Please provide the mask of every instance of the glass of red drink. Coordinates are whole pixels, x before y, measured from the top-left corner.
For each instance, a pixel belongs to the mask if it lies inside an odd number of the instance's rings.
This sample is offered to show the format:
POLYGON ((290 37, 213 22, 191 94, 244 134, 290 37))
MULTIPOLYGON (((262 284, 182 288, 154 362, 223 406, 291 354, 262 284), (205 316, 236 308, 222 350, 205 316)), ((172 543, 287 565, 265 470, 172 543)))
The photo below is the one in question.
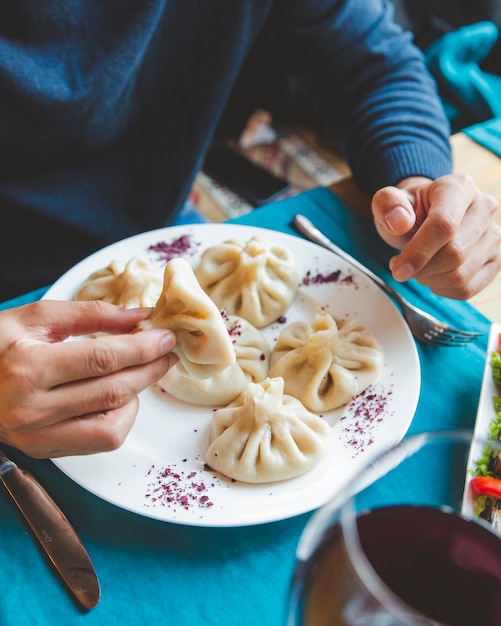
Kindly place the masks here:
POLYGON ((499 502, 493 494, 475 495, 470 481, 483 458, 499 456, 501 468, 501 444, 499 440, 472 441, 471 432, 455 431, 418 434, 408 437, 379 457, 340 494, 314 514, 305 529, 298 546, 296 567, 291 587, 287 618, 288 626, 418 626, 428 625, 473 626, 477 624, 501 624, 501 527, 496 528, 496 520, 501 518, 501 483, 499 502))

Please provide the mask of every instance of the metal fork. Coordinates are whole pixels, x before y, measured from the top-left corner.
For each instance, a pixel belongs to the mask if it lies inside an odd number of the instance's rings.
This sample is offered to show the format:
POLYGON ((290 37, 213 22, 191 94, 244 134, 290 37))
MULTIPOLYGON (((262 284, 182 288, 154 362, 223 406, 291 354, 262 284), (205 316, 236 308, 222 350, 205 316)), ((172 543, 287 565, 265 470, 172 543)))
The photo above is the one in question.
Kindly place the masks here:
POLYGON ((397 302, 401 308, 405 319, 413 335, 422 342, 447 346, 460 346, 476 340, 483 334, 481 333, 454 329, 422 310, 411 304, 377 275, 339 247, 326 237, 322 232, 317 229, 309 219, 298 213, 294 218, 293 223, 298 230, 310 240, 328 249, 358 269, 371 279, 397 302))

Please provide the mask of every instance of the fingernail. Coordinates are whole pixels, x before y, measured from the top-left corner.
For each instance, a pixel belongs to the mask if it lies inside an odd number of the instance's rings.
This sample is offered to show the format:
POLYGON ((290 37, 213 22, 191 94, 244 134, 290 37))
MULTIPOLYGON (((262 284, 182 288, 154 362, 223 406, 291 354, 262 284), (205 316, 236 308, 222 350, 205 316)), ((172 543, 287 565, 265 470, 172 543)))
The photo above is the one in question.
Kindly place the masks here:
POLYGON ((393 278, 399 282, 403 282, 407 280, 412 277, 415 272, 414 268, 410 263, 405 263, 392 271, 393 278))
POLYGON ((174 334, 170 332, 164 332, 160 340, 160 349, 162 354, 170 353, 175 345, 174 334))
POLYGON ((390 210, 385 216, 385 223, 390 231, 396 230, 407 224, 409 220, 409 213, 403 206, 397 205, 390 210))

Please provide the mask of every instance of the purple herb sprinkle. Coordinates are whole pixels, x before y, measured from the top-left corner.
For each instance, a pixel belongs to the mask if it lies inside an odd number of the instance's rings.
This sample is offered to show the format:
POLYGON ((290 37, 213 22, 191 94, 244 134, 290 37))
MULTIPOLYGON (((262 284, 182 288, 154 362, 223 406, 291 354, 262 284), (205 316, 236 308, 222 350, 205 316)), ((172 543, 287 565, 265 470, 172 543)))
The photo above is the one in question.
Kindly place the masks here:
POLYGON ((193 242, 191 234, 184 234, 169 243, 162 241, 149 246, 148 250, 156 253, 160 261, 167 262, 176 257, 191 256, 195 254, 197 249, 201 245, 200 242, 193 242))
MULTIPOLYGON (((145 495, 148 503, 144 506, 162 507, 189 510, 194 507, 201 508, 209 508, 214 505, 207 493, 209 488, 203 480, 195 480, 200 472, 192 471, 186 473, 178 470, 173 466, 169 466, 158 469, 151 465, 146 475, 153 478, 147 486, 147 491, 145 495)), ((212 482, 209 487, 215 487, 216 483, 212 482)))
POLYGON ((308 270, 302 280, 302 285, 307 286, 317 284, 335 283, 345 285, 355 285, 354 277, 352 273, 343 274, 341 270, 336 270, 326 274, 318 272, 315 274, 310 270, 308 270))

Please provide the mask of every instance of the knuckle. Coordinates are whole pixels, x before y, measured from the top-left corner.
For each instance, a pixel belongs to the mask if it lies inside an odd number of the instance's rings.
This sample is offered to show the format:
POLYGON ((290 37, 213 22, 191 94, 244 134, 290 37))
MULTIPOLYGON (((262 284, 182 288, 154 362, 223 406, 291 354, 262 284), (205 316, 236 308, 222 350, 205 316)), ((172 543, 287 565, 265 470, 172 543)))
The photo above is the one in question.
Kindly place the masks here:
POLYGON ((11 411, 6 411, 2 417, 2 431, 13 433, 22 432, 27 427, 28 427, 32 420, 32 417, 27 410, 20 410, 14 409, 11 411))
POLYGON ((450 265, 458 271, 466 260, 467 256, 467 251, 457 240, 453 240, 447 244, 444 250, 447 257, 450 265))
POLYGON ((116 369, 116 359, 113 353, 103 345, 96 342, 92 347, 87 357, 89 370, 95 375, 99 376, 110 373, 116 369))
POLYGON ((28 384, 37 379, 37 359, 33 359, 32 347, 22 341, 14 341, 3 352, 1 358, 2 378, 17 386, 20 384, 28 384))
POLYGON ((100 451, 112 451, 121 447, 125 440, 127 432, 122 429, 116 420, 110 420, 108 413, 103 413, 101 422, 102 426, 97 438, 99 441, 99 447, 100 451))
POLYGON ((455 234, 457 226, 454 217, 451 213, 447 212, 443 212, 435 221, 434 226, 436 233, 440 239, 450 242, 455 234))
POLYGON ((452 186, 462 193, 466 188, 472 190, 476 189, 476 184, 474 178, 470 174, 466 173, 456 172, 458 173, 450 174, 446 175, 440 178, 436 181, 438 187, 441 188, 444 186, 452 186))
POLYGON ((475 188, 476 184, 473 177, 470 174, 466 173, 457 173, 454 178, 459 185, 460 187, 464 187, 466 185, 472 187, 470 188, 475 188))
POLYGON ((475 290, 472 289, 469 284, 464 284, 462 285, 461 285, 457 292, 458 294, 458 299, 465 301, 468 300, 475 295, 475 290))
POLYGON ((43 403, 38 401, 36 397, 26 401, 23 396, 19 395, 9 397, 8 405, 3 406, 0 433, 9 433, 13 436, 22 436, 22 433, 28 433, 39 420, 43 412, 41 408, 43 403))
POLYGON ((89 313, 98 317, 108 312, 111 304, 102 300, 89 300, 87 301, 81 301, 81 305, 87 308, 89 313))
POLYGON ((120 408, 131 400, 131 390, 129 385, 127 385, 125 381, 117 378, 109 382, 105 391, 105 406, 111 409, 120 408))
POLYGON ((450 283, 453 285, 454 289, 455 298, 461 300, 467 300, 472 297, 475 293, 473 289, 472 285, 469 279, 461 267, 460 267, 450 273, 450 283))

